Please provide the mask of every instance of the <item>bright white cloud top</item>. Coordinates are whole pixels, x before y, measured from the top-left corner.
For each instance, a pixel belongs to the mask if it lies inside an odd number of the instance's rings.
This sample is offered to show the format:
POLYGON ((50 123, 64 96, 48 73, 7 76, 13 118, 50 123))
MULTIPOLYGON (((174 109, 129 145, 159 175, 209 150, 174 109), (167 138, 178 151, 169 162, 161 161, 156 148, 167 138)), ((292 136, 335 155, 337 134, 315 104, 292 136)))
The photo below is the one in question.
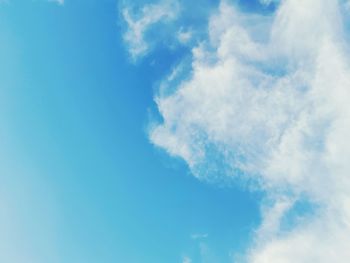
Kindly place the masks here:
MULTIPOLYGON (((344 26, 346 5, 344 1, 330 0, 285 0, 280 3, 277 11, 271 17, 243 13, 226 1, 222 1, 218 11, 210 19, 207 40, 193 47, 192 65, 190 70, 181 66, 163 84, 156 101, 164 121, 154 126, 150 133, 151 141, 172 155, 184 159, 196 177, 211 180, 213 175, 240 177, 251 182, 267 193, 268 202, 262 206, 263 221, 250 248, 244 257, 243 262, 257 263, 286 262, 294 263, 325 262, 348 262, 350 257, 350 93, 349 42, 344 26), (308 201, 311 212, 306 215, 293 216, 297 203, 308 201), (178 72, 190 76, 179 83, 172 82, 178 72)), ((131 54, 137 55, 147 51, 147 45, 143 40, 143 33, 148 26, 164 18, 173 17, 169 12, 155 6, 145 7, 140 20, 132 20, 125 10, 124 15, 130 27, 125 39, 131 45, 131 54)))

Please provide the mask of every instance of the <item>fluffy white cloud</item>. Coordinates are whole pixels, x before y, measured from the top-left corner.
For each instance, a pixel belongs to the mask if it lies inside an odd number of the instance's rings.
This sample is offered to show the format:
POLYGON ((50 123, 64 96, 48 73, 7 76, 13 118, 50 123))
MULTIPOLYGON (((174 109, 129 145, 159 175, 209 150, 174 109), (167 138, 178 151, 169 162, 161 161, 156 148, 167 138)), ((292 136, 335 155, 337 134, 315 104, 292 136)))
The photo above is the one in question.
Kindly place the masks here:
POLYGON ((209 39, 193 48, 191 75, 179 84, 171 83, 182 70, 178 68, 162 85, 162 89, 155 99, 164 121, 153 126, 150 132, 151 141, 156 145, 163 148, 171 155, 180 157, 187 162, 194 175, 205 180, 210 180, 218 174, 248 180, 265 191, 269 202, 262 207, 263 222, 256 233, 256 237, 246 256, 246 260, 251 263, 284 262, 348 262, 350 241, 350 142, 348 138, 350 131, 350 76, 348 46, 343 25, 344 5, 338 0, 285 0, 280 3, 277 11, 269 17, 242 13, 225 1, 221 2, 218 12, 210 18, 208 30, 209 39), (307 200, 316 208, 311 214, 298 218, 287 230, 282 223, 291 221, 290 215, 299 200, 307 200))
POLYGON ((150 28, 156 24, 173 20, 176 18, 179 11, 179 5, 177 1, 168 0, 164 0, 156 4, 151 4, 143 6, 139 12, 135 13, 128 7, 123 8, 122 15, 127 25, 127 29, 123 37, 125 42, 128 47, 129 52, 133 59, 146 54, 150 47, 150 46, 146 39, 145 40, 145 35, 150 28))

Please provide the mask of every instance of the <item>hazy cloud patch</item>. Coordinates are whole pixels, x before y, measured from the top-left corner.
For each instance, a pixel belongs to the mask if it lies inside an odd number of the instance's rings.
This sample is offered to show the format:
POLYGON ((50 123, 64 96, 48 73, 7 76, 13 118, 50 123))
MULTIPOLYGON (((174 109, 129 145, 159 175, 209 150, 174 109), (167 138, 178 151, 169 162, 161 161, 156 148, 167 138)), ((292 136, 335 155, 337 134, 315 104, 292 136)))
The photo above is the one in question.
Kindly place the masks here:
POLYGON ((147 40, 146 36, 150 29, 154 26, 158 24, 165 23, 172 21, 176 19, 180 9, 179 3, 176 1, 168 0, 164 0, 154 4, 149 4, 145 5, 136 11, 129 6, 125 6, 122 10, 122 16, 127 26, 127 28, 123 36, 124 41, 126 45, 131 56, 134 60, 144 55, 148 52, 151 47, 151 40, 147 40))

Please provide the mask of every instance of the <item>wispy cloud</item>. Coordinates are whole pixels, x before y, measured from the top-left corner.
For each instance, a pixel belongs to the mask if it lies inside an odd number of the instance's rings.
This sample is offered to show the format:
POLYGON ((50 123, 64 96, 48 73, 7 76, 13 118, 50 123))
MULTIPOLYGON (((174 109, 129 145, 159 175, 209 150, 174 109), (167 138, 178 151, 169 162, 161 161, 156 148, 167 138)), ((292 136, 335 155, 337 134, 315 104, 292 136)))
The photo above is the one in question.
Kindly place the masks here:
POLYGON ((183 256, 182 263, 191 263, 192 262, 191 258, 190 258, 186 256, 184 258, 183 256))
POLYGON ((58 4, 59 5, 64 5, 65 0, 48 0, 49 2, 53 2, 58 4))
POLYGON ((193 32, 190 30, 189 29, 185 30, 184 28, 180 28, 180 29, 177 34, 178 41, 182 44, 188 44, 192 38, 193 36, 193 32))
MULTIPOLYGON (((261 16, 254 14, 244 14, 226 1, 222 1, 216 14, 211 17, 208 28, 209 36, 207 41, 193 47, 192 68, 175 92, 161 92, 155 99, 164 121, 154 126, 150 133, 151 142, 163 148, 171 155, 184 158, 194 175, 204 180, 211 180, 219 174, 248 180, 266 192, 266 201, 262 207, 263 220, 252 245, 246 255, 246 261, 253 263, 278 262, 348 262, 350 238, 350 144, 348 137, 350 130, 350 70, 347 38, 343 24, 344 5, 336 0, 285 0, 280 3, 277 11, 272 16, 261 16), (296 222, 291 222, 290 214, 299 200, 306 200, 316 207, 312 214, 303 217, 296 222), (287 231, 283 225, 286 221, 291 223, 287 231)), ((170 77, 162 85, 162 89, 168 85, 173 87, 170 77)))
POLYGON ((123 37, 129 51, 129 52, 133 59, 144 55, 148 52, 150 47, 150 43, 146 39, 146 35, 150 28, 156 24, 168 22, 173 20, 177 17, 179 10, 179 3, 176 1, 169 0, 165 0, 155 4, 150 4, 143 6, 140 10, 132 11, 131 7, 127 6, 122 9, 122 15, 127 25, 127 29, 123 37))

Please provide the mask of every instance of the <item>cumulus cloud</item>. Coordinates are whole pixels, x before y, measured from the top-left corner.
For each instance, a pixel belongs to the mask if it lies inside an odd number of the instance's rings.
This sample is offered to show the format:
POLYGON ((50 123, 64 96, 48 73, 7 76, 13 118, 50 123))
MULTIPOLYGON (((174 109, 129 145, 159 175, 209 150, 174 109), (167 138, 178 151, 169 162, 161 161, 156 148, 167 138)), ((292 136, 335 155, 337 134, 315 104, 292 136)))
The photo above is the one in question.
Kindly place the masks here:
POLYGON ((165 23, 173 20, 177 17, 179 10, 179 5, 177 1, 168 0, 164 0, 156 4, 150 4, 143 6, 139 11, 135 12, 129 7, 124 7, 122 10, 122 15, 127 25, 127 29, 123 37, 126 44, 129 52, 133 59, 135 59, 147 53, 150 47, 149 43, 146 39, 146 33, 155 25, 161 23, 165 23))
MULTIPOLYGON (((266 192, 266 201, 262 206, 262 223, 245 257, 245 261, 250 263, 285 262, 347 262, 350 257, 350 142, 348 138, 350 131, 350 77, 348 45, 344 21, 343 2, 336 0, 285 0, 280 3, 276 12, 269 16, 243 13, 226 1, 222 1, 217 11, 210 19, 208 27, 208 39, 193 47, 191 69, 182 68, 189 75, 180 82, 172 75, 162 83, 161 90, 155 99, 163 121, 152 126, 149 137, 154 144, 166 150, 170 155, 180 157, 186 161, 193 174, 203 180, 221 180, 217 176, 243 179, 266 192), (302 201, 310 203, 312 213, 295 217, 291 216, 296 209, 296 204, 302 201)), ((172 74, 182 71, 177 69, 172 74)))

